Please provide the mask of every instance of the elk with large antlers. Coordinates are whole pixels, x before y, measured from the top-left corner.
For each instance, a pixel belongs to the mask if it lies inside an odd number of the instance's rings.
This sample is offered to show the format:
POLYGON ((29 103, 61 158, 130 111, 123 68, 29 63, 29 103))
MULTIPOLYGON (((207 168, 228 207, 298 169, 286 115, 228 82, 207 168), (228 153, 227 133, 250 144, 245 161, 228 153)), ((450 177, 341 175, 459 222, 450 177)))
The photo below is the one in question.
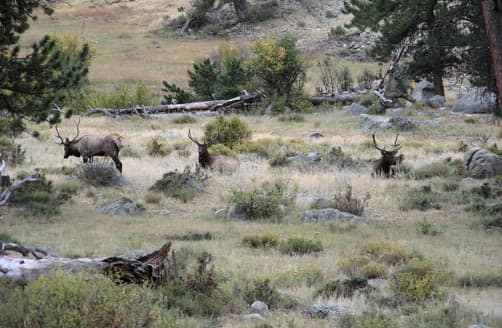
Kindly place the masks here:
POLYGON ((201 167, 205 168, 210 167, 214 168, 223 169, 233 168, 237 166, 238 162, 237 160, 228 156, 220 154, 210 154, 208 150, 210 144, 200 142, 194 139, 191 135, 191 132, 189 128, 188 134, 188 138, 197 145, 198 149, 198 162, 201 167))
POLYGON ((392 150, 387 150, 383 148, 378 147, 375 139, 375 135, 373 132, 372 136, 374 147, 381 152, 381 158, 372 161, 373 169, 373 174, 379 176, 383 175, 387 178, 395 176, 396 167, 397 163, 403 159, 403 156, 396 156, 397 152, 402 148, 402 145, 397 144, 399 133, 396 133, 396 136, 392 150))
POLYGON ((57 126, 55 128, 57 133, 56 137, 60 138, 61 143, 64 147, 64 158, 68 158, 70 156, 83 157, 84 164, 91 160, 92 163, 93 156, 110 156, 114 162, 117 169, 122 173, 122 164, 118 157, 121 146, 121 142, 117 141, 113 136, 108 135, 104 136, 96 135, 85 135, 79 138, 79 127, 80 119, 76 124, 77 134, 71 141, 68 137, 64 140, 61 136, 57 126))

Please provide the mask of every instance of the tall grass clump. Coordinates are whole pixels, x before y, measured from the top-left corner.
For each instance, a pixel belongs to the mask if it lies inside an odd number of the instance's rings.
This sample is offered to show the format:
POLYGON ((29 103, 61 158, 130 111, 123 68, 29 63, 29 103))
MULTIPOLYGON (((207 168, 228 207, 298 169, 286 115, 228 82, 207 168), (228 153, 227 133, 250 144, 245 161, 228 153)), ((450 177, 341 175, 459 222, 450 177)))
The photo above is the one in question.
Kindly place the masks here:
POLYGON ((438 202, 438 198, 439 194, 437 192, 433 191, 430 185, 425 185, 418 188, 413 188, 406 192, 401 201, 400 209, 406 211, 414 209, 425 211, 431 209, 439 209, 442 207, 438 202))
POLYGON ((238 217, 247 220, 261 220, 265 219, 280 220, 294 204, 294 200, 296 195, 296 187, 292 187, 283 180, 278 179, 273 182, 264 182, 260 187, 256 187, 249 190, 236 189, 235 187, 230 190, 230 202, 233 206, 232 216, 238 217))
POLYGON ((447 158, 442 161, 436 162, 429 164, 417 169, 412 172, 414 178, 419 179, 425 179, 439 176, 444 177, 452 177, 459 178, 463 177, 466 173, 466 169, 464 167, 463 161, 459 159, 454 160, 450 158, 447 158))
POLYGON ((293 256, 296 255, 302 255, 306 254, 322 252, 324 249, 322 244, 320 240, 310 240, 302 238, 289 238, 280 244, 280 249, 281 253, 293 256))

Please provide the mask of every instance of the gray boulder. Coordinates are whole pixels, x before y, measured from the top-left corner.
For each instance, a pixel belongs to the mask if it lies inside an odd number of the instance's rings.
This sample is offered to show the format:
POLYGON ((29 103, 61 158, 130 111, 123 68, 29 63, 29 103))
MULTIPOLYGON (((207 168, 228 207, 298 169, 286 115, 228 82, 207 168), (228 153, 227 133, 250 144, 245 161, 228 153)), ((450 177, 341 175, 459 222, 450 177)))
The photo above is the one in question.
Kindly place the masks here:
POLYGON ((394 128, 398 130, 408 130, 413 129, 415 125, 411 119, 404 117, 391 117, 376 115, 361 114, 359 122, 361 127, 366 130, 379 129, 387 129, 394 128))
POLYGON ((388 113, 393 117, 397 117, 402 116, 406 114, 405 109, 401 107, 397 107, 399 108, 393 108, 389 109, 388 113))
POLYGON ((424 80, 422 80, 417 84, 412 93, 412 98, 416 101, 422 102, 423 104, 427 104, 429 100, 430 99, 435 96, 436 96, 434 88, 434 86, 431 82, 424 80))
POLYGON ((342 222, 363 223, 365 222, 363 218, 359 216, 346 212, 344 212, 334 208, 323 208, 325 209, 312 210, 308 210, 303 213, 301 219, 302 222, 310 223, 313 222, 335 222, 333 221, 342 222))
POLYGON ((487 95, 469 94, 459 94, 456 101, 453 105, 452 110, 454 112, 460 112, 462 113, 473 114, 492 113, 496 107, 496 102, 494 94, 487 95))
POLYGON ((269 314, 269 308, 267 304, 261 301, 256 301, 252 303, 248 311, 251 314, 258 314, 263 317, 267 317, 269 314))
POLYGON ((440 108, 445 106, 445 99, 443 96, 437 95, 432 96, 434 97, 429 98, 425 105, 427 105, 433 108, 440 108))
POLYGON ((356 116, 365 113, 363 114, 367 113, 368 109, 368 108, 357 103, 351 103, 353 104, 344 107, 345 110, 348 114, 356 116))
POLYGON ((465 155, 464 160, 464 166, 469 172, 470 170, 472 176, 482 178, 494 176, 502 174, 502 157, 499 156, 485 149, 477 147, 474 147, 469 149, 465 155))
POLYGON ((102 203, 97 208, 98 211, 104 213, 114 215, 129 215, 137 213, 143 211, 143 207, 139 206, 135 203, 129 199, 124 197, 123 198, 102 203))
POLYGON ((307 318, 314 319, 332 319, 337 317, 338 315, 351 312, 350 308, 342 306, 335 304, 314 304, 302 310, 302 315, 307 318))
POLYGON ((304 154, 300 154, 288 157, 287 161, 291 163, 310 164, 314 164, 320 161, 321 159, 320 155, 316 152, 310 152, 312 153, 304 154))

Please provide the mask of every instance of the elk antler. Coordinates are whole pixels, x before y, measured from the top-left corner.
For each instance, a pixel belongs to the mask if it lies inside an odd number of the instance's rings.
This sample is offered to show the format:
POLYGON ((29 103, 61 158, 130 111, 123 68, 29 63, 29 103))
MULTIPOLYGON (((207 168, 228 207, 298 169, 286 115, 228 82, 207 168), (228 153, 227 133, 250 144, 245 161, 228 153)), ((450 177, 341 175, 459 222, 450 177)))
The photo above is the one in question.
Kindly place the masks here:
POLYGON ((382 152, 387 150, 378 147, 375 139, 375 135, 376 134, 372 133, 372 137, 374 145, 374 147, 378 150, 382 152))
POLYGON ((193 142, 199 146, 204 146, 196 140, 192 138, 190 129, 189 128, 188 137, 192 142, 193 142))
POLYGON ((80 119, 79 117, 77 124, 76 122, 77 135, 71 140, 74 141, 78 138, 79 134, 79 129, 80 119))
POLYGON ((64 140, 61 136, 57 126, 56 124, 55 128, 57 133, 56 137, 57 137, 61 140, 61 144, 64 144, 64 140))
POLYGON ((397 130, 396 135, 396 136, 393 147, 393 151, 396 151, 402 148, 402 145, 398 144, 397 145, 398 136, 399 138, 399 133, 397 130))

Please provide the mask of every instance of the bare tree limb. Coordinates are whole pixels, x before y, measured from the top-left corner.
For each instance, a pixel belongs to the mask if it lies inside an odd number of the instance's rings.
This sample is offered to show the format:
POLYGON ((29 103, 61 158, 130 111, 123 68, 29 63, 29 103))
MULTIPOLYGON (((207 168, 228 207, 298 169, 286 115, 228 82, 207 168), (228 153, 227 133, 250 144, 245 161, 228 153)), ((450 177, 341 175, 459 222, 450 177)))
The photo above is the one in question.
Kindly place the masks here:
POLYGON ((18 182, 14 183, 0 192, 0 206, 2 206, 6 205, 13 192, 21 188, 28 183, 37 182, 38 182, 42 181, 42 177, 41 179, 39 172, 35 172, 18 182))

